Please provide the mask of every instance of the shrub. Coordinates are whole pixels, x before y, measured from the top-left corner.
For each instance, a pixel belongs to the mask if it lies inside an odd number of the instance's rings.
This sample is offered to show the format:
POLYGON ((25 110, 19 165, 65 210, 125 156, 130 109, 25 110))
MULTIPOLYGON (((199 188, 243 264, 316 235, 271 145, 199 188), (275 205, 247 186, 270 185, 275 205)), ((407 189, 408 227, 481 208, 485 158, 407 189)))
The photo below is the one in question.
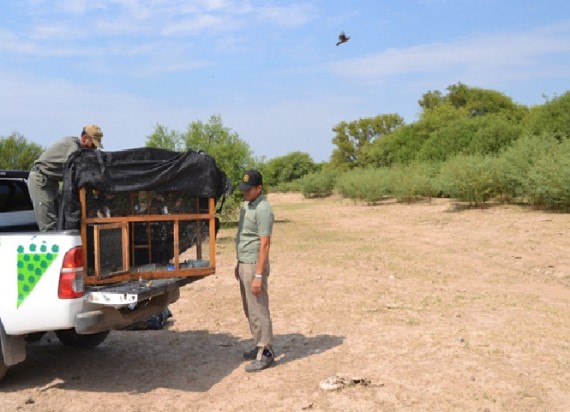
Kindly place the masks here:
POLYGON ((517 198, 526 199, 530 198, 528 179, 530 170, 534 168, 535 163, 544 157, 548 157, 550 153, 555 152, 560 142, 551 134, 544 134, 542 135, 526 135, 517 140, 514 144, 501 153, 494 162, 495 180, 496 187, 495 188, 496 194, 501 197, 504 201, 512 201, 517 198))
POLYGON ((322 171, 322 172, 305 175, 300 181, 301 191, 305 198, 318 197, 326 197, 332 194, 335 184, 335 173, 331 171, 322 171))
POLYGON ((445 195, 473 205, 484 203, 494 196, 494 186, 495 188, 493 163, 492 158, 488 156, 476 155, 457 155, 443 164, 436 180, 436 185, 445 195))
POLYGON ((338 192, 345 197, 357 200, 361 200, 372 203, 383 199, 390 195, 390 186, 388 174, 389 168, 382 168, 380 169, 360 169, 346 172, 339 176, 335 186, 338 192))
POLYGON ((406 166, 397 166, 392 168, 389 173, 390 191, 393 196, 400 202, 412 202, 418 198, 431 197, 434 192, 432 180, 437 173, 438 167, 437 163, 414 163, 406 166))
POLYGON ((570 140, 565 140, 553 151, 547 156, 540 157, 529 170, 527 179, 524 186, 530 201, 534 206, 549 210, 566 211, 570 211, 570 140))
POLYGON ((301 192, 302 190, 302 179, 297 179, 290 182, 283 182, 279 183, 272 188, 272 191, 277 192, 287 193, 288 192, 301 192))

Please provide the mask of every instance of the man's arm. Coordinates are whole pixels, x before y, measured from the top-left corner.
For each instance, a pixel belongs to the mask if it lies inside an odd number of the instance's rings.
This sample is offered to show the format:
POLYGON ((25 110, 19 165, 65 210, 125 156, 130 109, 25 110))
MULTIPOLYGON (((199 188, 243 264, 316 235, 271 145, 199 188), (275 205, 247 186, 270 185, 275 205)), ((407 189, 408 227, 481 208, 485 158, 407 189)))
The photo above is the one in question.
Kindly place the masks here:
POLYGON ((260 248, 257 261, 256 268, 256 274, 263 274, 268 261, 269 256, 270 244, 271 236, 261 236, 260 239, 260 248))
POLYGON ((260 239, 260 248, 256 265, 256 269, 255 276, 251 284, 252 292, 253 296, 260 296, 262 289, 262 279, 258 277, 258 276, 263 274, 268 261, 270 245, 270 236, 261 236, 260 239))

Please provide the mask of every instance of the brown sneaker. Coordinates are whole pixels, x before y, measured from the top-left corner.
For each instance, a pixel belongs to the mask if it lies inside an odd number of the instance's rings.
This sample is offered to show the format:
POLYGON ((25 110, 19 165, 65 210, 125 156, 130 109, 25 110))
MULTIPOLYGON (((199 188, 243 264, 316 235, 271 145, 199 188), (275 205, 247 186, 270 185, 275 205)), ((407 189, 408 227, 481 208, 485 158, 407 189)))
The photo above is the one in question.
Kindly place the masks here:
POLYGON ((263 370, 271 366, 274 362, 275 358, 274 354, 272 350, 265 348, 260 358, 261 359, 255 359, 249 364, 245 367, 246 372, 255 372, 263 370))

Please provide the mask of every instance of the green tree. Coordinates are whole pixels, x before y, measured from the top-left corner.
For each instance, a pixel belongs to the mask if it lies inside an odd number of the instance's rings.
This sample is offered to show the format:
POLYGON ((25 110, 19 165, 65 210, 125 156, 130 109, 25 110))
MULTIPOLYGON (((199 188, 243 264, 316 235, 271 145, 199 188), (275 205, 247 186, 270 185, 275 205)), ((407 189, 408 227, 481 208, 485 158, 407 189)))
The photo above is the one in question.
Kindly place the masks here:
POLYGON ((15 132, 8 136, 0 136, 0 169, 7 170, 29 170, 37 158, 41 155, 44 150, 43 146, 33 143, 29 143, 24 136, 16 132, 15 132))
POLYGON ((374 167, 389 167, 397 163, 407 164, 414 160, 417 152, 422 146, 427 136, 418 130, 416 123, 405 125, 399 128, 392 133, 382 138, 375 141, 367 148, 366 153, 367 163, 374 167))
POLYGON ((229 128, 224 126, 220 115, 212 115, 207 123, 200 121, 191 122, 188 126, 186 132, 181 134, 181 138, 183 145, 186 150, 204 151, 216 159, 216 163, 226 174, 231 180, 236 185, 241 179, 244 170, 253 166, 254 161, 250 147, 246 142, 240 139, 238 134, 234 132, 229 128))
POLYGON ((521 136, 522 130, 520 123, 510 121, 501 113, 482 116, 460 118, 449 123, 431 133, 417 154, 416 159, 422 161, 444 161, 458 154, 479 154, 484 155, 497 153, 521 136))
POLYGON ((525 124, 526 129, 530 134, 539 135, 542 133, 549 133, 557 136, 560 140, 565 139, 570 137, 570 91, 568 91, 560 96, 548 101, 543 105, 535 107, 532 109, 525 124))
MULTIPOLYGON (((237 133, 232 132, 230 128, 224 126, 221 117, 217 115, 212 115, 206 124, 200 120, 189 123, 185 132, 170 130, 165 126, 157 124, 153 133, 147 137, 145 146, 180 151, 192 150, 198 152, 203 151, 214 158, 217 165, 226 175, 235 187, 240 181, 244 171, 255 166, 256 162, 247 143, 240 139, 237 133)), ((233 194, 226 202, 222 211, 222 220, 235 220, 239 204, 243 200, 239 191, 235 190, 233 194)))
POLYGON ((528 113, 528 108, 513 103, 511 99, 497 91, 469 87, 461 83, 447 87, 448 92, 445 96, 439 91, 428 91, 418 102, 422 110, 419 120, 414 123, 399 128, 384 138, 371 144, 367 151, 368 163, 377 166, 389 166, 400 163, 407 164, 416 160, 441 162, 457 154, 479 154, 496 153, 521 135, 522 131, 520 124, 528 113))
POLYGON ((171 150, 176 151, 180 151, 182 148, 182 144, 180 135, 175 131, 169 131, 167 127, 157 123, 154 132, 146 138, 146 147, 159 148, 171 150))
POLYGON ((331 158, 331 166, 340 170, 348 170, 359 167, 364 167, 367 163, 366 154, 369 145, 387 135, 403 125, 405 120, 398 114, 384 114, 369 118, 362 118, 358 120, 350 122, 341 122, 332 129, 337 135, 331 140, 336 147, 333 151, 331 158))
POLYGON ((461 83, 455 85, 451 85, 446 89, 450 92, 446 95, 446 100, 454 107, 458 109, 464 109, 469 116, 480 116, 492 113, 501 113, 516 121, 522 120, 528 112, 527 108, 521 105, 515 104, 512 99, 497 91, 473 87, 469 87, 461 83))
POLYGON ((430 110, 435 108, 444 102, 444 97, 440 91, 429 91, 422 96, 418 103, 423 110, 430 110))
POLYGON ((272 187, 274 187, 282 183, 288 183, 301 178, 306 175, 317 171, 318 166, 315 163, 309 154, 299 151, 295 151, 283 156, 271 159, 263 167, 264 183, 272 187))
MULTIPOLYGON (((195 121, 190 123, 185 132, 180 134, 182 144, 185 150, 203 151, 210 155, 215 159, 218 166, 227 176, 236 188, 241 180, 243 173, 246 169, 253 168, 256 164, 249 146, 246 142, 240 139, 238 134, 234 132, 229 128, 224 126, 220 115, 212 115, 207 123, 200 121, 195 121)), ((224 207, 222 219, 231 221, 237 218, 237 212, 240 204, 243 199, 241 193, 235 189, 233 194, 227 201, 224 207)))

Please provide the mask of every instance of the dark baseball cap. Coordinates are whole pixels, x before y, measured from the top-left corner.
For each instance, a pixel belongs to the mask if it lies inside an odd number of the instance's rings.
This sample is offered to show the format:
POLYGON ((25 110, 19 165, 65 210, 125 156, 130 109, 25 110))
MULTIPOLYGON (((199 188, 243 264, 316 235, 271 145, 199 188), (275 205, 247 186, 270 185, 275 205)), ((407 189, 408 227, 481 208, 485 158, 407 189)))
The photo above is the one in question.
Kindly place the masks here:
POLYGON ((247 191, 256 186, 263 184, 262 179, 262 175, 256 170, 249 170, 244 173, 241 182, 237 188, 241 191, 247 191))

